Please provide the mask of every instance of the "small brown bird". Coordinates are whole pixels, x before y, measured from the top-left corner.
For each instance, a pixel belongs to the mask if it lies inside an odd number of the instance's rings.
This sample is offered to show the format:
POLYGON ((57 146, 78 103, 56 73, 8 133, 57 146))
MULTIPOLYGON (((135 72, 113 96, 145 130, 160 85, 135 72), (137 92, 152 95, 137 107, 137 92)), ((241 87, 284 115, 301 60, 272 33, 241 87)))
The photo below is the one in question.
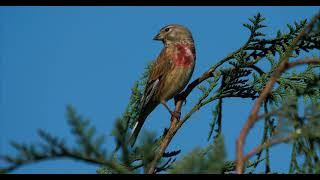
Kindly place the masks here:
POLYGON ((153 39, 162 41, 165 47, 164 47, 150 70, 147 82, 141 101, 140 108, 140 112, 131 134, 129 141, 132 147, 133 146, 142 127, 148 115, 161 103, 172 115, 177 116, 168 106, 165 101, 167 101, 175 96, 183 90, 188 83, 192 75, 194 69, 196 57, 194 43, 191 32, 186 28, 177 24, 173 24, 163 27, 153 39))

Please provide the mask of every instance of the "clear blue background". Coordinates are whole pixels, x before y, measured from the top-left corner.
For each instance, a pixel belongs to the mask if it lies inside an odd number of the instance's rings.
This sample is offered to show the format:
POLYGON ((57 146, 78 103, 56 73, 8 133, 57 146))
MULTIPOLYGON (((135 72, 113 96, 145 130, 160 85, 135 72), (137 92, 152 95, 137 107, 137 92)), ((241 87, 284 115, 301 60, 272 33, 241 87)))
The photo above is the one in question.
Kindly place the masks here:
MULTIPOLYGON (((65 108, 67 104, 72 104, 83 116, 91 118, 99 133, 107 134, 107 144, 109 149, 114 145, 113 139, 110 135, 115 119, 123 113, 131 93, 131 88, 135 80, 139 78, 147 62, 156 58, 163 44, 152 39, 159 29, 167 24, 176 23, 187 26, 192 32, 196 43, 197 53, 197 63, 192 80, 196 78, 219 60, 245 43, 250 32, 241 25, 248 22, 248 18, 260 11, 267 19, 265 23, 270 27, 264 29, 265 33, 273 37, 278 29, 288 31, 285 24, 311 17, 318 11, 320 7, 0 7, 0 78, 1 82, 0 109, 0 154, 16 154, 8 144, 12 140, 23 143, 40 142, 36 130, 40 128, 66 139, 71 146, 74 141, 65 117, 65 108)), ((183 149, 180 157, 197 146, 203 147, 209 144, 206 140, 210 122, 212 117, 211 112, 214 103, 194 114, 179 131, 167 150, 183 149)), ((223 129, 228 159, 235 159, 235 142, 252 106, 252 101, 248 99, 225 99, 223 113, 223 129)), ((14 173, 95 173, 97 166, 78 161, 62 159, 46 161, 24 166, 12 172, 14 173)), ((163 106, 159 106, 149 117, 143 128, 160 134, 164 128, 169 125, 169 115, 163 106)), ((272 170, 287 172, 291 150, 289 145, 280 145, 271 149, 272 170)), ((249 135, 245 149, 248 151, 261 141, 262 123, 258 123, 249 135)), ((197 99, 199 91, 195 90, 184 107, 182 113, 186 112, 197 99)), ((0 167, 6 166, 5 162, 0 161, 0 167)), ((171 108, 174 103, 170 102, 171 108)))

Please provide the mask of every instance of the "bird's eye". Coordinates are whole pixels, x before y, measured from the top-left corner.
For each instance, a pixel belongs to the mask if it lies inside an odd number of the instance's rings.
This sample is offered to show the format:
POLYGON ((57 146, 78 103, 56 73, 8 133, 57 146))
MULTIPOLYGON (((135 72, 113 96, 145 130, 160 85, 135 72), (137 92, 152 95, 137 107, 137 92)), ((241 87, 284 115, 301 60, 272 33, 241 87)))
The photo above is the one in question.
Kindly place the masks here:
POLYGON ((168 32, 169 30, 169 28, 167 28, 166 27, 165 32, 168 32))

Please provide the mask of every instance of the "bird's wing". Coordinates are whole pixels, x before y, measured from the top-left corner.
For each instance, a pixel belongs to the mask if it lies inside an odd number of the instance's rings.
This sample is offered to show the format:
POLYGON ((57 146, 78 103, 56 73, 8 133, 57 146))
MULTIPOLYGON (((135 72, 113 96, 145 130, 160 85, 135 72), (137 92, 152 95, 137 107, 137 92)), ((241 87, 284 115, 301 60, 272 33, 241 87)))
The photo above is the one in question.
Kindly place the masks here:
POLYGON ((173 67, 173 64, 171 60, 170 54, 170 49, 166 48, 164 48, 161 52, 159 56, 151 68, 143 96, 141 100, 141 109, 144 109, 147 104, 149 103, 153 96, 154 96, 161 85, 165 76, 170 72, 173 67))
POLYGON ((172 63, 170 54, 172 49, 164 48, 155 62, 150 69, 148 79, 145 88, 144 93, 141 100, 140 109, 140 113, 135 124, 129 139, 131 146, 133 146, 142 127, 146 118, 153 110, 158 104, 159 103, 153 100, 154 97, 161 88, 166 77, 165 76, 170 72, 173 67, 173 63, 172 63))

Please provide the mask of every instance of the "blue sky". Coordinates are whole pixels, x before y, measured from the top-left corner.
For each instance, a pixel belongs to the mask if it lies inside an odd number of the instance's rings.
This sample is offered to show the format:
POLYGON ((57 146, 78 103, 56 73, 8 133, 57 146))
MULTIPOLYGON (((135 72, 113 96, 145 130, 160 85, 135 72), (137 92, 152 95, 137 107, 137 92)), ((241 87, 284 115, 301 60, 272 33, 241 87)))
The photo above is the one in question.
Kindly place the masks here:
MULTIPOLYGON (((39 141, 36 130, 40 128, 66 139, 72 145, 73 139, 65 117, 65 108, 67 104, 72 104, 83 116, 90 117, 98 132, 106 134, 107 138, 107 145, 113 146, 113 139, 110 135, 115 119, 123 113, 131 93, 131 86, 140 76, 147 62, 156 58, 162 47, 162 43, 151 40, 159 29, 167 24, 176 23, 184 25, 192 31, 196 43, 197 63, 191 80, 195 79, 216 62, 239 47, 247 40, 249 33, 241 24, 247 22, 249 17, 259 12, 267 19, 265 23, 269 26, 262 31, 273 36, 278 29, 286 31, 286 24, 311 17, 318 11, 320 7, 0 7, 0 154, 14 154, 13 148, 9 147, 9 142, 13 140, 26 143, 39 141)), ((181 156, 198 146, 203 147, 209 144, 206 140, 211 118, 211 110, 215 103, 194 114, 185 124, 174 138, 168 150, 182 149, 181 156)), ((235 159, 235 141, 243 125, 247 118, 252 105, 252 101, 243 99, 225 99, 223 113, 223 130, 228 159, 235 159)), ((21 167, 12 173, 95 173, 97 166, 77 161, 61 159, 41 162, 21 167)), ((143 128, 160 134, 164 128, 169 125, 169 115, 164 107, 159 106, 149 117, 143 128)), ((271 149, 272 156, 271 161, 273 170, 286 172, 289 165, 289 154, 291 150, 289 145, 280 145, 271 149)), ((249 135, 245 149, 248 150, 260 143, 262 123, 258 123, 249 135)), ((195 89, 183 110, 182 114, 192 106, 195 102, 199 92, 195 89)), ((0 166, 6 165, 2 160, 0 166)), ((168 103, 173 108, 173 102, 168 103)))

